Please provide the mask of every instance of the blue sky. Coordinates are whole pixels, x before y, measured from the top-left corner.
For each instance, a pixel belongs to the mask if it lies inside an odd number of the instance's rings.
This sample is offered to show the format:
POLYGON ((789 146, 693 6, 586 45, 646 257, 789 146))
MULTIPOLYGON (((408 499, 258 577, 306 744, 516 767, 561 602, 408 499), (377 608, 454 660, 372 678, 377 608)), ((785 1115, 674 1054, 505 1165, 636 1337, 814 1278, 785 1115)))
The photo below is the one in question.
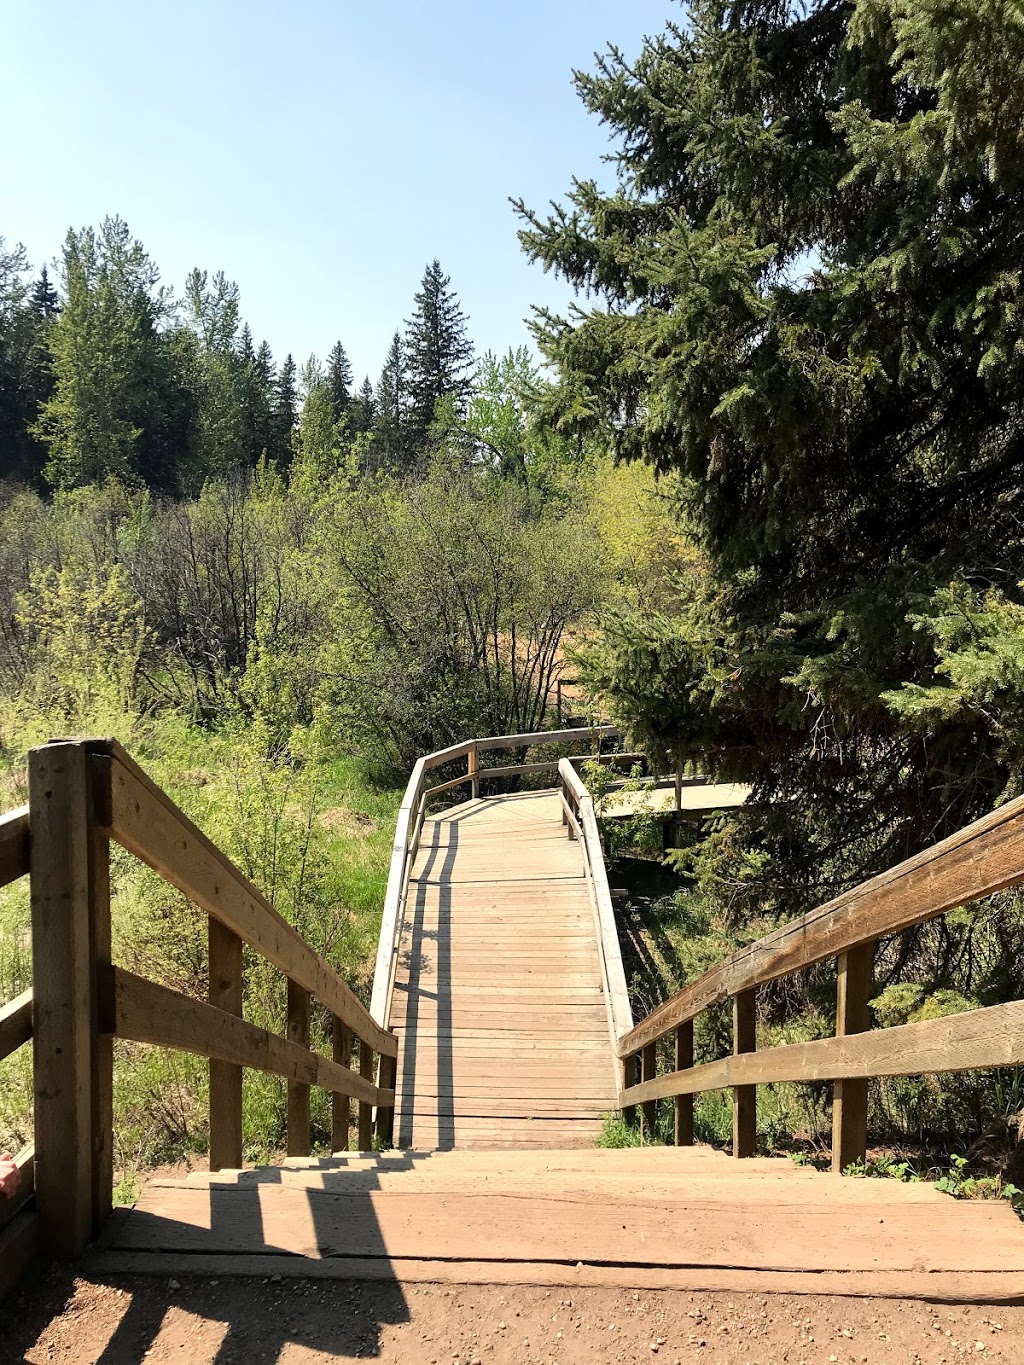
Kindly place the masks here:
POLYGON ((224 271, 240 284, 243 315, 280 358, 290 349, 299 361, 342 338, 358 373, 376 376, 391 334, 408 314, 425 263, 437 255, 458 291, 479 349, 502 349, 528 340, 523 320, 533 303, 563 303, 567 291, 522 256, 508 197, 521 195, 534 206, 562 196, 573 176, 599 175, 608 132, 585 112, 569 83, 573 67, 592 68, 594 52, 614 41, 629 55, 680 12, 673 0, 523 0, 511 6, 439 0, 433 4, 239 0, 3 0, 6 57, 0 96, 4 141, 0 236, 24 243, 35 265, 56 255, 65 231, 119 212, 177 290, 192 265, 224 271))

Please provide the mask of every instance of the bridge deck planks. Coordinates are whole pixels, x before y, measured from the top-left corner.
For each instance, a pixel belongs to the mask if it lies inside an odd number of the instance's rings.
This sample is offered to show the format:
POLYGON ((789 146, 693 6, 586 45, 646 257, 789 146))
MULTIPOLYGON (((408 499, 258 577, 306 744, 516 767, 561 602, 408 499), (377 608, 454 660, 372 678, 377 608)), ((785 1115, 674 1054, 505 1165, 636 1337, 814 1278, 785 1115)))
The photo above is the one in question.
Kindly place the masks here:
POLYGON ((615 1081, 593 918, 580 848, 566 837, 557 796, 549 792, 466 802, 426 821, 414 865, 399 952, 390 1022, 400 1038, 395 1137, 400 1148, 571 1147, 591 1144, 601 1129, 601 1115, 615 1108, 615 1081))

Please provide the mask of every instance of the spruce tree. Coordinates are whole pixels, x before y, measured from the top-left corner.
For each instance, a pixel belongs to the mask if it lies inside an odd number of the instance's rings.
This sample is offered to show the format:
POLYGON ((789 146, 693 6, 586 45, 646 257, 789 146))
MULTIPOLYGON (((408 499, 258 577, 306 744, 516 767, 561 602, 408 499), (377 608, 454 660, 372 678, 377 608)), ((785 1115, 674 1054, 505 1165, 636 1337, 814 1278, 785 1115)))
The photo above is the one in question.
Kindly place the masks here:
POLYGON ((370 459, 374 467, 401 473, 410 473, 416 463, 416 453, 410 441, 410 421, 409 384, 404 344, 400 332, 395 332, 373 398, 373 448, 370 459))
POLYGON ((351 389, 353 381, 352 367, 342 343, 337 341, 328 356, 325 379, 334 415, 334 420, 338 421, 345 416, 352 401, 351 389))
POLYGON ((693 0, 686 22, 647 42, 634 64, 612 50, 577 88, 617 141, 618 186, 578 181, 553 215, 523 212, 525 250, 593 300, 585 314, 537 317, 538 339, 563 380, 551 416, 565 433, 600 430, 624 459, 643 459, 677 479, 689 526, 702 548, 705 575, 684 587, 674 616, 609 622, 590 675, 640 737, 671 756, 701 752, 712 771, 756 783, 744 839, 723 840, 720 884, 734 887, 735 904, 792 911, 834 885, 893 862, 987 810, 1024 776, 1024 687, 1007 645, 1000 680, 981 666, 997 647, 979 633, 982 610, 1024 613, 1024 285, 1019 266, 1024 203, 1024 32, 1013 4, 943 5, 924 0, 863 0, 859 3, 693 0))
POLYGON ((50 281, 46 265, 41 268, 40 274, 32 288, 31 299, 31 307, 36 316, 42 321, 47 321, 57 315, 60 310, 58 293, 50 281))
POLYGON ((405 344, 409 397, 408 432, 413 448, 422 452, 439 400, 451 398, 456 416, 462 416, 472 388, 473 348, 466 331, 466 320, 448 278, 436 258, 426 269, 415 301, 415 312, 406 325, 405 344))
POLYGON ((357 435, 371 431, 374 423, 375 411, 374 389, 369 377, 366 376, 358 391, 352 400, 349 412, 349 424, 352 434, 357 435))
POLYGON ((280 367, 274 389, 273 418, 274 447, 269 453, 282 467, 287 467, 291 460, 293 451, 293 435, 298 419, 297 368, 290 352, 280 367))

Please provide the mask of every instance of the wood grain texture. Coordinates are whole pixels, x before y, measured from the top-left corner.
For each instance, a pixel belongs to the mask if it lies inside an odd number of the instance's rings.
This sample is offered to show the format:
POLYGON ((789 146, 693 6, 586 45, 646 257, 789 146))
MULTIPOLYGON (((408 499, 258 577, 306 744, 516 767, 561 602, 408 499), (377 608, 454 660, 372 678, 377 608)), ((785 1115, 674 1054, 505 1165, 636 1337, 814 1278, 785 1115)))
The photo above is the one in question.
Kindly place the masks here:
POLYGON ((31 987, 0 1008, 0 1059, 4 1058, 31 1039, 32 1035, 32 990, 31 987))
MULTIPOLYGON (((344 1152, 348 1150, 350 1141, 351 1111, 350 1096, 335 1092, 332 1098, 332 1152, 344 1152)), ((335 1017, 333 1021, 333 1037, 332 1042, 333 1060, 337 1065, 350 1069, 352 1052, 352 1035, 343 1022, 335 1017)))
POLYGON ((615 1108, 616 1084, 595 917, 580 848, 565 839, 558 796, 553 793, 522 793, 456 807, 426 821, 409 886, 410 892, 398 945, 395 983, 389 1018, 400 1038, 395 1139, 401 1147, 538 1147, 592 1143, 600 1132, 602 1114, 615 1108))
MULTIPOLYGON (((211 1170, 241 1167, 242 1160, 242 1066, 212 1058, 209 1062, 210 1097, 209 1102, 210 1141, 209 1154, 211 1170)), ((239 1018, 243 1015, 243 946, 241 938, 210 915, 208 919, 209 981, 208 1001, 213 1007, 239 1018)))
MULTIPOLYGON (((875 943, 869 942, 840 955, 837 965, 837 1012, 836 1035, 842 1037, 868 1031, 873 1024, 869 1003, 873 995, 875 943)), ((841 1174, 854 1163, 862 1162, 866 1159, 868 1116, 868 1079, 837 1080, 834 1085, 832 1172, 841 1174)))
POLYGON ((907 929, 954 908, 1013 885, 1024 877, 1024 796, 1010 802, 938 844, 780 928, 732 956, 677 992, 618 1042, 621 1057, 629 1054, 705 1009, 758 984, 764 984, 865 943, 907 929))
POLYGON ((92 1101, 93 975, 90 962, 91 796, 87 755, 82 745, 62 742, 33 750, 29 756, 30 817, 32 833, 30 856, 33 969, 33 1053, 37 1203, 42 1244, 48 1255, 73 1259, 91 1239, 93 1218, 92 1144, 92 1101))
MULTIPOLYGON (((734 1089, 733 1106, 733 1155, 737 1158, 747 1158, 753 1156, 756 1150, 756 1085, 736 1085, 734 1089)), ((734 1056, 754 1053, 756 1049, 756 990, 752 989, 735 996, 733 1003, 733 1046, 734 1056)))
POLYGON ((659 1077, 654 1081, 630 1087, 619 1097, 623 1103, 638 1104, 647 1099, 697 1093, 740 1085, 943 1073, 952 1071, 1024 1065, 1024 1002, 1018 1001, 940 1018, 855 1035, 791 1044, 728 1058, 659 1077))
MULTIPOLYGON (((289 1079, 287 1087, 287 1120, 286 1133, 287 1155, 292 1156, 304 1156, 310 1153, 310 1085, 300 1080, 289 1079)), ((304 1049, 309 1049, 310 1033, 310 995, 301 986, 289 979, 287 986, 287 1036, 290 1043, 304 1049)))
POLYGON ((367 1037, 375 1050, 395 1055, 396 1039, 379 1025, 331 967, 313 951, 231 862, 120 750, 113 758, 95 757, 94 764, 111 764, 111 836, 246 942, 324 1004, 359 1037, 367 1037))
POLYGON ((197 1001, 114 966, 106 987, 113 995, 116 1036, 193 1053, 281 1075, 287 1079, 346 1094, 368 1104, 393 1102, 393 1092, 379 1092, 372 1082, 322 1056, 201 1001, 197 1001))
POLYGON ((8 884, 29 873, 29 806, 23 806, 0 816, 0 887, 8 884))

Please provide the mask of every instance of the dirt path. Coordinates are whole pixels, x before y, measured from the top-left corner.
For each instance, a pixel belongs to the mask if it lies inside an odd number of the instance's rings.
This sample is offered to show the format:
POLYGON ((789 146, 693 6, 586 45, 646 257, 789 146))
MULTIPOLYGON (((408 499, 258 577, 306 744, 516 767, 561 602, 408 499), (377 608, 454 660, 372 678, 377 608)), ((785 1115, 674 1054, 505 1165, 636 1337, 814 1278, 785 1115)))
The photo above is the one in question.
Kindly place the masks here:
POLYGON ((363 1283, 181 1278, 181 1282, 124 1276, 100 1282, 52 1268, 0 1306, 0 1362, 135 1365, 140 1361, 262 1365, 280 1361, 293 1365, 363 1358, 404 1365, 615 1365, 642 1361, 699 1362, 703 1365, 805 1365, 892 1362, 915 1365, 974 1360, 1020 1365, 1024 1358, 1024 1306, 960 1306, 882 1300, 590 1289, 573 1291, 491 1286, 390 1285, 363 1283))

